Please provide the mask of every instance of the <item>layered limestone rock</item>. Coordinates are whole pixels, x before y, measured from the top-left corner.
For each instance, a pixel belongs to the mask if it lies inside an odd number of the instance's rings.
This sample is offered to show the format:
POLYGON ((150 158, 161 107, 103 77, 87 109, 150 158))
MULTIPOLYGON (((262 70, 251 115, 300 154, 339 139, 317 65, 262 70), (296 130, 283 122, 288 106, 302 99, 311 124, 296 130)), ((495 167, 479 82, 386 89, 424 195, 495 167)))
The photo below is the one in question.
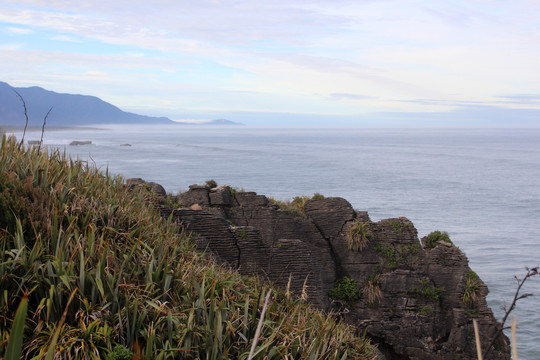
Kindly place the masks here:
POLYGON ((159 197, 165 197, 166 195, 166 191, 161 185, 154 182, 147 182, 140 178, 131 178, 126 181, 126 185, 131 189, 135 187, 140 186, 147 188, 153 192, 153 193, 159 197))
MULTIPOLYGON (((304 296, 317 307, 342 318, 364 332, 379 345, 381 352, 389 359, 477 359, 472 319, 478 320, 482 343, 486 345, 500 326, 486 303, 487 287, 469 267, 465 254, 452 244, 444 242, 422 245, 413 224, 405 217, 372 222, 366 212, 355 211, 344 198, 311 199, 303 202, 299 213, 286 210, 264 196, 251 192, 238 192, 226 186, 211 189, 206 186, 191 186, 189 191, 179 195, 176 201, 182 205, 175 209, 165 207, 161 209, 165 217, 171 215, 195 236, 198 249, 206 252, 219 263, 247 275, 255 275, 273 282, 276 286, 285 288, 290 281, 290 289, 299 296, 304 296), (328 294, 343 279, 353 279, 359 288, 354 300, 332 299, 328 294)), ((490 355, 490 359, 510 359, 508 339, 502 336, 490 355)))

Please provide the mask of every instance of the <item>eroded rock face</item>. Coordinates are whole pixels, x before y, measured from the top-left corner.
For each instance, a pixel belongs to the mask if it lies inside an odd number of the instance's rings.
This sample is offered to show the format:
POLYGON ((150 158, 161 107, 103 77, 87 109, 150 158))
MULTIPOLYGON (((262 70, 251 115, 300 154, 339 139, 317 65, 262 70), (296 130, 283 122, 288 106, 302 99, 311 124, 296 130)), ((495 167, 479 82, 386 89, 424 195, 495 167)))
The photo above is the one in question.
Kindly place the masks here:
POLYGON ((137 186, 142 186, 147 188, 159 197, 165 197, 166 195, 166 191, 161 185, 154 182, 147 182, 140 178, 131 178, 126 180, 126 185, 131 189, 137 186))
MULTIPOLYGON (((177 197, 183 207, 174 210, 162 208, 163 216, 172 215, 195 235, 198 249, 207 252, 220 263, 247 275, 257 275, 268 279, 284 289, 290 281, 290 289, 298 296, 307 295, 309 302, 326 311, 338 312, 343 319, 365 332, 377 343, 387 359, 477 359, 472 321, 477 319, 483 344, 487 344, 499 326, 486 302, 487 287, 470 269, 465 254, 451 244, 438 244, 430 249, 423 248, 412 223, 405 217, 372 222, 366 212, 355 211, 344 198, 331 198, 305 201, 301 215, 281 209, 264 196, 251 192, 237 192, 225 187, 211 189, 205 186, 191 186, 189 191, 177 197), (361 291, 359 300, 348 303, 331 299, 327 294, 341 278, 354 278, 361 291)), ((508 341, 503 335, 489 359, 510 359, 508 341)))

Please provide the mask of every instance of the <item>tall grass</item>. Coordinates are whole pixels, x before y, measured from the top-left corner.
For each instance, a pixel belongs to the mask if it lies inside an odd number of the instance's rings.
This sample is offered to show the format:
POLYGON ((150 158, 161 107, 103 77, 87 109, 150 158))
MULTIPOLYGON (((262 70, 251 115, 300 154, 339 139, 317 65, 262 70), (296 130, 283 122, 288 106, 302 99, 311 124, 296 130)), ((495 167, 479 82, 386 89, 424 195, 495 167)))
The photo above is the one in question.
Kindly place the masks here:
POLYGON ((162 220, 151 201, 151 194, 141 187, 130 192, 119 177, 113 177, 81 162, 70 159, 56 150, 20 147, 16 141, 3 136, 0 153, 0 357, 6 357, 13 344, 22 344, 22 359, 105 359, 119 344, 135 352, 138 358, 155 359, 247 359, 259 322, 261 326, 252 359, 374 359, 373 350, 367 339, 355 336, 352 328, 314 310, 300 300, 289 299, 285 293, 273 290, 256 280, 222 269, 194 251, 190 238, 174 222, 162 220), (28 309, 22 332, 20 316, 14 317, 21 302, 28 309), (266 314, 262 313, 263 298, 270 293, 266 314))
POLYGON ((366 222, 362 222, 357 219, 355 219, 351 224, 346 232, 347 244, 349 250, 354 251, 360 251, 367 247, 372 234, 369 228, 369 224, 366 222))

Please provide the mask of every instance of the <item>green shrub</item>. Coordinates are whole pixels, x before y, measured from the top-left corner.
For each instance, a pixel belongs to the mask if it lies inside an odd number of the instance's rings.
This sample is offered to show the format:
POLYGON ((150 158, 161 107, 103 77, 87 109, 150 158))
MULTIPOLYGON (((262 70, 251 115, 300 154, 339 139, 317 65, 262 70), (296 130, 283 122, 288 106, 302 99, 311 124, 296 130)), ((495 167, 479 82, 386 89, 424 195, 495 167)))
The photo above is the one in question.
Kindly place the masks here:
POLYGON ((241 193, 245 192, 245 190, 244 188, 234 187, 228 187, 231 197, 236 198, 236 196, 239 194, 237 193, 241 193))
POLYGON ((379 272, 385 272, 393 270, 399 265, 404 265, 410 268, 412 266, 411 263, 418 255, 421 249, 421 245, 418 243, 413 243, 405 245, 383 246, 377 242, 373 247, 376 252, 381 256, 381 262, 377 266, 379 272))
POLYGON ((218 185, 217 183, 214 179, 210 179, 205 182, 206 186, 207 186, 213 189, 214 187, 215 189, 218 185))
POLYGON ((427 305, 420 307, 420 309, 418 310, 418 314, 423 316, 427 316, 428 315, 432 312, 432 308, 431 305, 427 305))
POLYGON ((464 287, 464 293, 462 299, 463 303, 468 306, 473 306, 476 302, 480 294, 481 281, 477 274, 471 270, 464 275, 465 282, 464 287))
POLYGON ((113 351, 108 354, 106 358, 106 360, 130 360, 133 358, 133 354, 130 350, 125 347, 121 345, 116 345, 113 350, 113 351))
POLYGON ((362 293, 358 286, 357 282, 355 280, 345 276, 337 282, 334 286, 328 293, 329 297, 335 300, 340 300, 344 301, 348 303, 353 303, 359 300, 362 293))
POLYGON ((433 285, 429 279, 424 280, 420 280, 420 286, 414 286, 411 290, 411 294, 429 301, 438 301, 440 298, 444 290, 441 288, 433 286, 433 285))
POLYGON ((402 229, 402 224, 399 220, 393 219, 389 219, 391 220, 387 220, 387 223, 391 225, 393 229, 396 233, 402 234, 403 230, 402 229))
POLYGON ((396 268, 400 259, 395 248, 388 246, 383 246, 379 243, 375 243, 374 249, 378 252, 382 259, 381 263, 378 266, 380 272, 390 271, 396 268))
POLYGON ((447 243, 452 244, 452 242, 447 232, 435 231, 432 232, 422 239, 424 244, 425 248, 429 249, 433 248, 438 245, 438 243, 442 241, 447 243))
POLYGON ((319 193, 315 193, 312 197, 312 200, 321 200, 325 199, 324 195, 323 195, 319 193))

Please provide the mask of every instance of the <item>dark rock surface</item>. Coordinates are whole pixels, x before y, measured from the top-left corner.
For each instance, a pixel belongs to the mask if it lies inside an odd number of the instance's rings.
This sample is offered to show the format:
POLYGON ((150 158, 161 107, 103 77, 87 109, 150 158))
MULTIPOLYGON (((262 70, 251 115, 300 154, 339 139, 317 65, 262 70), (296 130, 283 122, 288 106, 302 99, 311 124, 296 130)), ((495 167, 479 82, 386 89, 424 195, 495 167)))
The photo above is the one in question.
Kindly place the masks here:
POLYGON ((165 197, 166 193, 165 189, 161 185, 154 182, 147 182, 140 178, 131 178, 126 180, 126 183, 129 188, 133 188, 137 186, 143 186, 147 188, 153 192, 153 193, 159 197, 165 197))
MULTIPOLYGON (((225 186, 211 189, 207 186, 194 185, 186 192, 176 197, 182 206, 177 209, 161 207, 164 217, 171 215, 195 236, 197 249, 206 252, 218 262, 243 274, 260 276, 271 281, 278 287, 285 288, 289 282, 291 291, 298 296, 307 296, 308 301, 324 311, 337 313, 375 341, 387 359, 476 359, 473 319, 478 321, 483 345, 487 344, 499 326, 485 300, 488 291, 486 285, 478 279, 474 300, 467 302, 464 297, 468 276, 472 273, 464 253, 450 243, 439 244, 431 249, 423 248, 413 224, 404 217, 372 222, 366 212, 357 211, 343 198, 329 198, 305 201, 301 215, 283 209, 265 197, 252 192, 237 192, 225 186), (327 293, 345 276, 355 280, 361 291, 360 299, 351 303, 331 299, 327 293), (351 245, 351 231, 361 226, 365 244, 356 249, 351 245)), ((510 359, 508 340, 503 335, 490 355, 490 359, 510 359)))
POLYGON ((90 141, 77 141, 76 140, 72 141, 69 145, 74 146, 86 145, 90 145, 93 143, 90 141))

